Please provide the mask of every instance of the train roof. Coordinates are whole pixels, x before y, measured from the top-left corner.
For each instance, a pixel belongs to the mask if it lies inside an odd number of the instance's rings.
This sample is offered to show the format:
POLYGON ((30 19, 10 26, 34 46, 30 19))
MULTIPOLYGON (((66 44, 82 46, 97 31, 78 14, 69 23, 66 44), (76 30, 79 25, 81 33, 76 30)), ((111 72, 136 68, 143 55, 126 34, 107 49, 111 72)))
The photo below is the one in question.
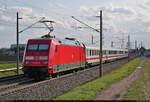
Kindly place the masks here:
POLYGON ((82 46, 82 45, 79 41, 74 38, 69 38, 67 37, 63 39, 61 38, 41 38, 29 39, 30 40, 50 40, 54 39, 58 41, 60 45, 64 45, 75 46, 82 46))
POLYGON ((56 40, 61 44, 59 45, 64 45, 77 46, 82 46, 82 45, 79 41, 74 38, 70 38, 66 37, 65 39, 56 38, 56 40))
POLYGON ((34 38, 32 39, 28 39, 31 40, 50 40, 54 38, 34 38))
MULTIPOLYGON (((124 49, 112 48, 104 47, 103 50, 107 50, 116 51, 128 51, 128 49, 124 49)), ((99 50, 101 48, 99 47, 94 47, 96 46, 92 47, 90 46, 86 46, 87 49, 92 49, 99 50)))

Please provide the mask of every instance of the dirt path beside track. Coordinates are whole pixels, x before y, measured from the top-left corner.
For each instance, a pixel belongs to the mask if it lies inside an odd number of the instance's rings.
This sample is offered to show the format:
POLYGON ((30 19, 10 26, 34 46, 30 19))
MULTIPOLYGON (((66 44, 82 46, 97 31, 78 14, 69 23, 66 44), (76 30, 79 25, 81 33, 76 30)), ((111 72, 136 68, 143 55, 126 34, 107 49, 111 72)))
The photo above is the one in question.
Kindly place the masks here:
POLYGON ((122 80, 118 82, 113 84, 105 90, 100 93, 100 94, 96 96, 95 100, 122 100, 123 96, 125 95, 126 91, 131 84, 136 80, 139 78, 141 71, 141 70, 143 66, 143 64, 146 59, 145 58, 141 58, 143 59, 140 64, 131 75, 130 75, 126 78, 125 78, 122 80))

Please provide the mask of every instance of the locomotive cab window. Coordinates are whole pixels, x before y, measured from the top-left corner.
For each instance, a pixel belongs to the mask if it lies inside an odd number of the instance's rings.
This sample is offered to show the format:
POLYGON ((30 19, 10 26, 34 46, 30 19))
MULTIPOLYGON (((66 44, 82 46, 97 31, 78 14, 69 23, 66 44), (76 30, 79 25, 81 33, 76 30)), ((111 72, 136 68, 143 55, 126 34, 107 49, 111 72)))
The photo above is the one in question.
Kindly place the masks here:
POLYGON ((49 47, 49 44, 29 44, 27 50, 28 51, 48 51, 49 47))
POLYGON ((39 51, 48 51, 49 45, 50 44, 39 44, 39 51))
POLYGON ((27 50, 30 51, 37 51, 38 47, 38 44, 29 44, 27 50))

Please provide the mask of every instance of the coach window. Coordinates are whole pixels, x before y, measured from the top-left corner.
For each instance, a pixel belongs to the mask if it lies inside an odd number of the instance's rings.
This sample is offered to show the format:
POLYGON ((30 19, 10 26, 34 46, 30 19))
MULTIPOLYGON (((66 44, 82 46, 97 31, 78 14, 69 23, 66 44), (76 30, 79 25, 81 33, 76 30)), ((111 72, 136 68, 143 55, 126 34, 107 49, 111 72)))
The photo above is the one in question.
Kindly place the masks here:
POLYGON ((92 57, 94 54, 94 50, 92 50, 92 57))
POLYGON ((124 55, 124 50, 123 53, 124 55))
POLYGON ((104 49, 102 53, 103 53, 104 56, 106 53, 106 51, 104 49))
POLYGON ((93 50, 93 57, 95 54, 95 50, 93 50))
POLYGON ((93 57, 95 54, 95 50, 93 50, 93 57))
POLYGON ((111 51, 111 54, 114 54, 114 51, 111 51))
POLYGON ((90 57, 92 53, 91 49, 90 48, 90 57))
POLYGON ((92 54, 94 57, 94 50, 92 50, 92 54))
POLYGON ((120 51, 120 54, 123 54, 123 51, 120 51))
POLYGON ((109 51, 109 54, 111 54, 111 51, 109 51))
POLYGON ((90 51, 91 50, 87 49, 87 56, 90 56, 90 51))
POLYGON ((121 54, 121 51, 119 51, 119 54, 121 54))
POLYGON ((110 51, 110 54, 112 54, 112 51, 110 51))
POLYGON ((117 51, 117 54, 119 54, 119 51, 117 51))
POLYGON ((90 57, 92 54, 92 50, 90 48, 90 57))

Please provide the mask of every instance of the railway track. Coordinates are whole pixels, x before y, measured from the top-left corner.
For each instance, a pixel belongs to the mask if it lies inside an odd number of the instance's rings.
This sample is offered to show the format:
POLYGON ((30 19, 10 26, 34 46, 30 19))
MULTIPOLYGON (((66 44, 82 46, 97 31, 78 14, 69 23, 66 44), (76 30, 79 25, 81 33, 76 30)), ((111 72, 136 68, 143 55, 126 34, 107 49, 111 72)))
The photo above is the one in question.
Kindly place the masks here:
POLYGON ((11 84, 1 86, 0 89, 0 96, 14 92, 17 90, 19 90, 19 88, 25 85, 27 85, 31 84, 35 82, 34 79, 26 79, 22 80, 22 81, 11 84))
POLYGON ((24 77, 24 74, 19 74, 21 75, 15 75, 11 76, 3 77, 0 78, 0 83, 5 82, 3 81, 8 81, 20 78, 24 77))
POLYGON ((24 74, 19 74, 21 75, 17 75, 5 77, 0 78, 0 96, 7 94, 8 94, 14 91, 18 88, 25 85, 34 83, 36 81, 33 79, 31 79, 24 76, 24 74))

